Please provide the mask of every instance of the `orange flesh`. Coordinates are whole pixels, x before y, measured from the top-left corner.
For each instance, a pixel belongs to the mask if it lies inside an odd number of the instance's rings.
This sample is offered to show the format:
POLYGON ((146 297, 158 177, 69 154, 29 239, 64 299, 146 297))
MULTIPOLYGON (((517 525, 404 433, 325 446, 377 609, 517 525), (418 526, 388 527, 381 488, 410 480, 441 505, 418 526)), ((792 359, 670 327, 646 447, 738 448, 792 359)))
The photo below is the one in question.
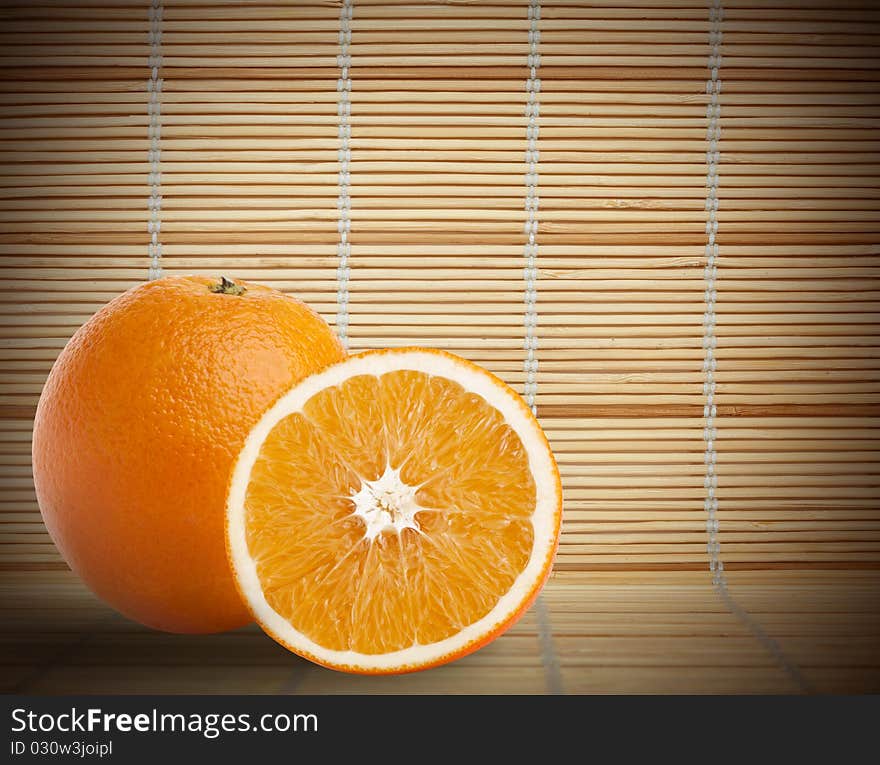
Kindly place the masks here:
POLYGON ((497 410, 453 381, 415 371, 396 371, 380 376, 357 376, 313 396, 302 410, 281 420, 265 440, 251 474, 245 501, 246 542, 268 603, 297 630, 325 648, 379 654, 440 641, 485 616, 512 585, 529 560, 533 544, 532 516, 537 495, 523 444, 497 410), (420 486, 414 498, 423 509, 414 516, 419 529, 384 530, 371 540, 351 498, 362 486, 361 479, 376 481, 390 464, 408 486, 420 486))

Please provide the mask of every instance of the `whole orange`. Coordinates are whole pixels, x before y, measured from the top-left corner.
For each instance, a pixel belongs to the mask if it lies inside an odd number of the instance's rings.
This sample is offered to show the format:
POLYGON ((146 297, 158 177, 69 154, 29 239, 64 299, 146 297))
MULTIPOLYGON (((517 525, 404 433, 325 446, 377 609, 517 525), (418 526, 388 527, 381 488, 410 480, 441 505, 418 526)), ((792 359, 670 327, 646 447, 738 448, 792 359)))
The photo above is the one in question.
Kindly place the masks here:
POLYGON ((33 468, 38 500, 47 528, 70 567, 103 599, 126 616, 149 626, 171 632, 204 633, 234 628, 252 620, 237 593, 227 559, 224 531, 226 494, 231 468, 250 429, 278 396, 303 377, 345 357, 344 350, 327 323, 304 303, 270 288, 249 283, 189 276, 164 278, 135 287, 110 302, 77 331, 57 359, 42 392, 34 423, 33 468))

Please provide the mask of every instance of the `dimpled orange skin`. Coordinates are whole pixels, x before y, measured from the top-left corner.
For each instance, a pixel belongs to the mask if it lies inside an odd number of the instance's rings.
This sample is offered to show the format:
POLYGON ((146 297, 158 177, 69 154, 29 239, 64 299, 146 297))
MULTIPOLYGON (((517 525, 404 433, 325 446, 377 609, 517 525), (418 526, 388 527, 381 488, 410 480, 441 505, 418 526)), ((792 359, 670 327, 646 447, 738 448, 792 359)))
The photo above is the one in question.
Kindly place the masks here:
POLYGON ((68 564, 102 599, 128 617, 156 629, 182 633, 207 633, 231 629, 252 621, 247 608, 239 599, 227 559, 225 543, 225 494, 232 466, 251 428, 270 404, 300 379, 344 357, 344 350, 328 325, 304 303, 269 288, 236 280, 246 290, 240 295, 211 292, 220 280, 203 277, 169 277, 140 285, 111 301, 74 334, 52 368, 37 408, 33 439, 33 467, 37 496, 46 526, 68 564))

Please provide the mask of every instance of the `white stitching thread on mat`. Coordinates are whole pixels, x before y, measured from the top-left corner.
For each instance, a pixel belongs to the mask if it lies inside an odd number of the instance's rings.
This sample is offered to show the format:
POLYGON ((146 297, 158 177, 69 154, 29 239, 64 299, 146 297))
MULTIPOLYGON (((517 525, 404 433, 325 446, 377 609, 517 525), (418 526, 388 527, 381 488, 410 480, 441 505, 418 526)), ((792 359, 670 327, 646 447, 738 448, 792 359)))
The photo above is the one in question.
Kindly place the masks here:
MULTIPOLYGON (((540 60, 540 36, 539 23, 541 15, 541 0, 529 0, 528 12, 529 28, 528 32, 529 48, 528 58, 529 76, 526 82, 527 100, 525 115, 527 119, 526 136, 527 142, 525 158, 527 169, 525 176, 525 202, 526 218, 524 229, 527 239, 524 248, 524 344, 525 356, 523 364, 525 378, 524 387, 524 397, 533 414, 537 414, 536 400, 538 359, 536 353, 538 345, 537 328, 537 266, 538 244, 537 240, 539 199, 538 192, 539 175, 538 171, 539 153, 538 147, 541 81, 539 76, 540 60)), ((539 594, 535 604, 542 664, 544 668, 546 691, 552 694, 561 694, 563 690, 560 666, 555 648, 549 611, 543 594, 539 594)))
POLYGON ((337 59, 340 75, 337 81, 338 101, 338 130, 339 144, 338 153, 339 171, 338 180, 339 192, 337 201, 339 242, 337 246, 338 263, 337 274, 337 305, 336 332, 347 351, 349 344, 348 330, 349 322, 349 283, 350 271, 349 260, 351 249, 349 238, 351 223, 350 173, 351 151, 350 146, 351 128, 350 123, 351 103, 350 98, 352 85, 351 72, 351 21, 354 9, 352 0, 343 0, 340 10, 339 53, 337 59))
POLYGON ((528 63, 530 75, 526 82, 527 101, 525 114, 527 118, 527 146, 525 156, 527 171, 525 175, 525 208, 527 216, 524 226, 527 241, 525 245, 524 294, 524 322, 525 330, 524 347, 526 354, 524 361, 524 397, 532 412, 536 413, 535 399, 537 391, 536 377, 538 362, 536 355, 537 345, 537 332, 536 287, 537 273, 536 262, 538 247, 537 242, 539 197, 537 191, 539 177, 538 170, 539 98, 541 83, 538 73, 540 65, 540 37, 539 24, 541 9, 539 0, 529 0, 528 16, 529 20, 529 46, 528 63))
POLYGON ((147 82, 148 100, 149 173, 148 180, 150 191, 148 202, 149 213, 147 227, 149 237, 148 252, 149 260, 148 279, 153 280, 162 277, 161 259, 162 255, 162 246, 160 241, 161 227, 161 97, 163 82, 161 75, 162 65, 162 24, 163 6, 161 0, 152 0, 149 9, 149 38, 150 50, 149 63, 150 75, 147 82))
POLYGON ((713 585, 726 590, 723 563, 720 559, 720 545, 717 537, 719 526, 716 512, 718 508, 715 439, 716 431, 715 378, 716 360, 714 354, 716 339, 714 332, 715 312, 718 244, 716 243, 718 198, 718 153, 721 81, 718 76, 720 63, 721 15, 720 0, 715 0, 710 7, 710 53, 708 63, 710 75, 705 88, 710 98, 707 108, 707 188, 706 207, 707 213, 706 232, 708 240, 706 246, 706 264, 704 272, 705 302, 703 347, 704 351, 703 369, 704 375, 704 432, 706 473, 704 483, 706 494, 704 506, 707 516, 706 526, 708 537, 707 549, 713 585))
POLYGON ((709 96, 707 111, 707 168, 706 227, 707 243, 705 249, 706 263, 704 274, 705 302, 703 348, 704 395, 705 491, 704 509, 706 514, 707 550, 713 586, 721 599, 732 613, 751 631, 803 692, 809 691, 809 686, 799 669, 785 655, 780 645, 734 599, 730 593, 720 552, 717 487, 718 487, 715 419, 717 414, 715 373, 717 366, 715 355, 717 340, 715 333, 719 244, 716 240, 718 229, 719 146, 721 134, 721 67, 722 25, 724 13, 721 0, 710 0, 709 13, 710 26, 709 35, 710 52, 708 61, 709 77, 706 84, 706 92, 709 96))

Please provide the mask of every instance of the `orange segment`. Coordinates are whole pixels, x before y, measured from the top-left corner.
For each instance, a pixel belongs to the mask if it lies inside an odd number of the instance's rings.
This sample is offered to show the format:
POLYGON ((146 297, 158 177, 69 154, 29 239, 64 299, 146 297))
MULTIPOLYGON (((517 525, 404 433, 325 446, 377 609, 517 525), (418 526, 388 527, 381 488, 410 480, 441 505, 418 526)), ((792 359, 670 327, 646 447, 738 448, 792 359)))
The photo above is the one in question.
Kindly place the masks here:
POLYGON ((250 436, 233 478, 228 508, 230 553, 242 592, 263 627, 291 649, 329 665, 361 671, 401 671, 463 654, 510 624, 533 596, 548 572, 558 533, 561 496, 555 464, 536 421, 515 393, 487 373, 457 357, 426 351, 389 351, 360 355, 304 382, 280 400, 250 436))
POLYGON ((380 406, 379 382, 377 378, 365 375, 347 380, 342 386, 322 391, 305 404, 304 413, 316 428, 328 436, 338 456, 360 476, 369 480, 376 480, 384 470, 387 460, 386 437, 380 406))

